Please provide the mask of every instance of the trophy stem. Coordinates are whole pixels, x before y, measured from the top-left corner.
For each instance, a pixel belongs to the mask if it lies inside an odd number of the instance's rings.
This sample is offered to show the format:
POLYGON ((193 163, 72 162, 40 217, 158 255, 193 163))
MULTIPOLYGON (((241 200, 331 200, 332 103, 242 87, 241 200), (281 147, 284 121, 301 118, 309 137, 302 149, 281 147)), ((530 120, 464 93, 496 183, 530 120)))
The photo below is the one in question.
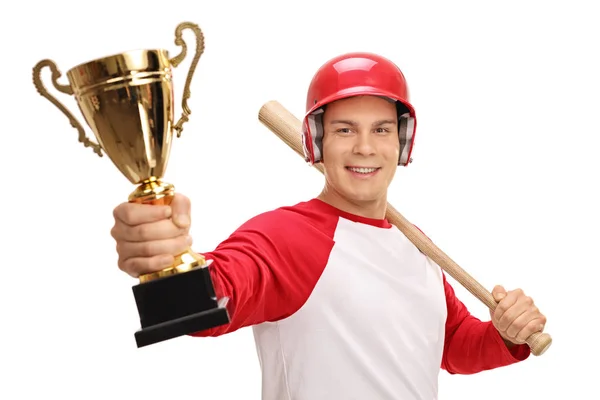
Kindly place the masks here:
POLYGON ((130 202, 157 205, 168 205, 170 204, 174 194, 174 187, 172 184, 161 181, 158 177, 151 177, 141 182, 135 190, 130 194, 128 199, 130 202))
MULTIPOLYGON (((156 177, 150 177, 140 183, 136 189, 129 195, 129 201, 136 203, 158 205, 170 205, 174 195, 174 185, 164 182, 156 177)), ((163 270, 138 276, 140 283, 143 283, 169 276, 189 271, 195 268, 207 265, 204 257, 189 249, 184 252, 176 256, 173 264, 163 270)))

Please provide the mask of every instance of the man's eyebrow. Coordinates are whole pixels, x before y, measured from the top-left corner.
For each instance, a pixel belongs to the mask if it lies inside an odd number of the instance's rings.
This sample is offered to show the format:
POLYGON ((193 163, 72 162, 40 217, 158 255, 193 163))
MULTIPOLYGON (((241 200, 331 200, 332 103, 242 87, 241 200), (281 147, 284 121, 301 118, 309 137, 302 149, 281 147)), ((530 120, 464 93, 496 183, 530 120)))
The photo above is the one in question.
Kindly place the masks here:
POLYGON ((344 124, 354 126, 358 125, 356 121, 348 120, 341 120, 337 119, 339 120, 334 120, 330 121, 330 123, 331 125, 336 124, 344 124))
POLYGON ((379 126, 387 124, 395 124, 398 122, 394 119, 386 119, 384 120, 380 120, 373 123, 372 126, 379 126))
MULTIPOLYGON (((356 126, 359 124, 355 121, 351 120, 343 120, 337 119, 339 120, 334 120, 330 121, 330 124, 344 124, 352 126, 356 126)), ((380 120, 376 121, 371 125, 375 127, 387 124, 396 124, 397 122, 396 120, 392 119, 383 119, 385 120, 380 120)))

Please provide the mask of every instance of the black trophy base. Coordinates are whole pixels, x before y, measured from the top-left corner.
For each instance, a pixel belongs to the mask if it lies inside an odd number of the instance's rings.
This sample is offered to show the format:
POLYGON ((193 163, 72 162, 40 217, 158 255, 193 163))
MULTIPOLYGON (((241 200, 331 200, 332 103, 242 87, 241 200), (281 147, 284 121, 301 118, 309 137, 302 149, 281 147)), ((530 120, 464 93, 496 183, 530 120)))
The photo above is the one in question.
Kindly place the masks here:
POLYGON ((229 316, 226 307, 228 300, 227 296, 219 300, 217 308, 211 309, 144 328, 136 332, 134 336, 138 348, 186 335, 229 323, 229 316))
POLYGON ((187 272, 177 274, 138 284, 132 288, 140 317, 141 329, 135 333, 135 340, 138 348, 223 325, 230 322, 227 304, 230 298, 224 297, 217 300, 208 267, 198 267, 187 272))

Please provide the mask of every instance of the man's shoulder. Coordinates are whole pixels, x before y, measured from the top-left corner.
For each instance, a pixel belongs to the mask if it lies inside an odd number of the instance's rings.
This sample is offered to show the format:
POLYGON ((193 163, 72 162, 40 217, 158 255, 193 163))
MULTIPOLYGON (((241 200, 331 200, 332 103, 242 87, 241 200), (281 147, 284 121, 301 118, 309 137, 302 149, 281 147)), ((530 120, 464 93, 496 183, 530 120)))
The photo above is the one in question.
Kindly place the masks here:
POLYGON ((318 200, 314 199, 269 210, 256 215, 242 224, 212 252, 206 253, 209 258, 217 254, 224 254, 232 250, 244 253, 260 252, 262 258, 272 260, 287 260, 291 262, 310 261, 320 265, 325 261, 333 245, 335 232, 339 218, 318 200))
POLYGON ((335 230, 339 217, 325 204, 316 198, 268 210, 256 215, 245 222, 238 228, 237 232, 257 231, 265 234, 278 236, 281 235, 288 236, 315 233, 319 232, 332 235, 335 230))

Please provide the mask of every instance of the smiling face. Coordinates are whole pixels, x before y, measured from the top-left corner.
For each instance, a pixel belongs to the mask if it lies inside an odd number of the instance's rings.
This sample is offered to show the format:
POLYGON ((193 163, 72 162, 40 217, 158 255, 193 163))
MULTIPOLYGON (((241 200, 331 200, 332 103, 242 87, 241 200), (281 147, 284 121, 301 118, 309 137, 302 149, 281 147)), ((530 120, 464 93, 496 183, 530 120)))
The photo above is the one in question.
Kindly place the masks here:
POLYGON ((383 218, 387 201, 387 190, 396 172, 399 156, 398 119, 397 110, 394 103, 375 96, 358 96, 340 100, 328 104, 323 117, 323 163, 326 183, 322 199, 337 207, 347 211, 373 218, 383 218))

